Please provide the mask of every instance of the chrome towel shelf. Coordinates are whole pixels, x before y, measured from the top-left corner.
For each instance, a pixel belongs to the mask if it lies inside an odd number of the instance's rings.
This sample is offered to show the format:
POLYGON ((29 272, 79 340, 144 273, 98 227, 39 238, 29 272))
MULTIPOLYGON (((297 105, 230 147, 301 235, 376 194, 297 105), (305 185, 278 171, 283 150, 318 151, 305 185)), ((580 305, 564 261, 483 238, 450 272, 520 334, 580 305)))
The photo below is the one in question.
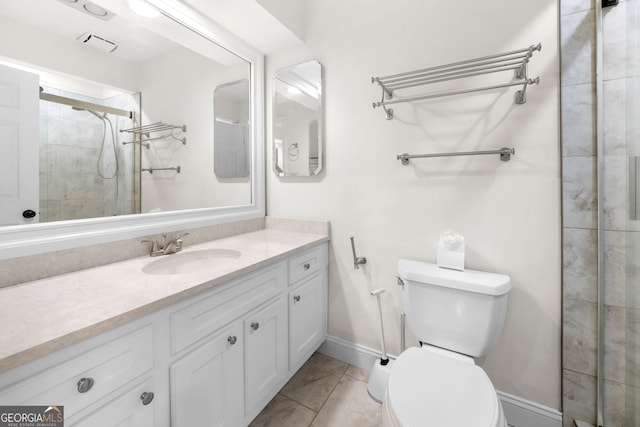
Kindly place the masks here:
POLYGON ((133 134, 137 138, 132 141, 128 141, 121 143, 124 145, 135 143, 139 143, 149 149, 149 142, 152 141, 161 140, 171 138, 180 142, 184 145, 186 145, 186 137, 180 138, 174 135, 174 131, 186 132, 186 125, 175 125, 162 122, 157 122, 152 124, 126 129, 119 130, 121 132, 125 132, 133 134), (150 137, 150 134, 156 132, 162 132, 165 131, 171 131, 167 134, 154 137, 150 137))
POLYGON ((511 159, 511 155, 515 155, 515 148, 510 148, 504 147, 498 150, 490 150, 480 151, 464 152, 442 153, 426 154, 422 154, 412 155, 405 153, 397 155, 397 159, 401 161, 403 165, 408 165, 410 159, 421 158, 441 157, 462 156, 479 155, 483 155, 500 154, 500 161, 508 161, 511 159))
POLYGON ((378 84, 382 90, 381 101, 373 103, 373 108, 382 107, 388 120, 393 119, 393 110, 386 106, 401 103, 483 91, 513 86, 522 86, 522 89, 516 92, 515 103, 520 104, 526 103, 526 90, 528 85, 539 84, 539 77, 531 79, 527 74, 527 65, 534 52, 542 50, 540 44, 523 49, 447 64, 399 74, 370 78, 373 84, 378 84), (440 83, 453 80, 485 75, 506 71, 514 71, 513 80, 503 84, 466 89, 431 93, 398 99, 392 99, 396 91, 404 89, 440 83))

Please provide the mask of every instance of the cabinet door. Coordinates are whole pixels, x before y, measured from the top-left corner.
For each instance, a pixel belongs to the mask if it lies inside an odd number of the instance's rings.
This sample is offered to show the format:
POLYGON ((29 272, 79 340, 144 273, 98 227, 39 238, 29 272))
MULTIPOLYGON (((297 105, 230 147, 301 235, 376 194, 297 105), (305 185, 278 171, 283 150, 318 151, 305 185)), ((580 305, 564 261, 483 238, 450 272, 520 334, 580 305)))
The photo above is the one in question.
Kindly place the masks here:
POLYGON ((73 427, 121 427, 125 426, 146 427, 153 427, 158 424, 154 422, 154 398, 153 394, 154 386, 153 379, 150 379, 139 385, 125 392, 112 401, 79 422, 73 425, 73 427))
POLYGON ((242 323, 235 322, 224 329, 202 345, 171 365, 170 369, 172 416, 172 425, 179 427, 185 426, 192 427, 236 426, 241 424, 243 417, 243 358, 242 323))
POLYGON ((289 369, 293 369, 299 362, 319 345, 325 339, 325 323, 324 319, 325 305, 323 279, 323 275, 317 275, 311 279, 305 284, 294 290, 289 293, 289 369))
POLYGON ((280 297, 279 299, 263 308, 247 316, 244 322, 245 344, 245 353, 246 359, 245 364, 245 394, 246 414, 251 413, 255 406, 265 400, 269 400, 278 390, 281 382, 287 373, 287 312, 284 297, 280 297))

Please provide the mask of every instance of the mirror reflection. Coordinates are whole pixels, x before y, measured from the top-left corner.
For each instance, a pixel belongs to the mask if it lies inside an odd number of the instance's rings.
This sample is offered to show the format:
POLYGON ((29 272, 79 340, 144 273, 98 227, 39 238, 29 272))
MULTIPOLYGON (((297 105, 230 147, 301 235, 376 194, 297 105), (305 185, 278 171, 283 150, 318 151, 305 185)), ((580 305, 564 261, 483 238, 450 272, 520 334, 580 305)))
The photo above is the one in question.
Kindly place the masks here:
POLYGON ((245 183, 248 179, 249 175, 250 156, 249 97, 250 86, 248 80, 244 79, 239 81, 218 86, 214 93, 214 172, 217 178, 244 178, 245 183))
POLYGON ((273 83, 274 90, 273 101, 273 169, 277 176, 295 176, 300 177, 318 175, 323 167, 323 151, 322 120, 323 112, 322 91, 323 87, 322 76, 322 65, 317 61, 313 60, 279 70, 274 74, 273 83))
MULTIPOLYGON (((67 2, 63 1, 23 0, 4 4, 0 12, 0 91, 7 102, 0 102, 0 174, 0 226, 152 212, 215 207, 249 205, 252 201, 249 160, 244 168, 244 179, 230 179, 214 174, 214 90, 227 82, 250 81, 250 63, 161 14, 153 18, 136 15, 125 0, 67 2)), ((247 130, 245 145, 251 148, 250 134, 247 130)), ((242 120, 250 128, 248 113, 242 120)))

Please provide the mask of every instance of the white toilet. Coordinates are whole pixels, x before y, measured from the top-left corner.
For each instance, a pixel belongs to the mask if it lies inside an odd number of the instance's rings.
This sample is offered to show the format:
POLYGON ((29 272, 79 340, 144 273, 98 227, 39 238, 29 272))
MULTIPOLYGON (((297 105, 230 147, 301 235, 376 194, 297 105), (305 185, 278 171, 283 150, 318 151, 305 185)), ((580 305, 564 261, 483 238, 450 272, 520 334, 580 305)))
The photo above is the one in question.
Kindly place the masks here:
POLYGON ((387 427, 507 427, 506 422, 499 399, 491 382, 484 370, 475 364, 473 357, 484 357, 501 334, 506 316, 509 292, 511 288, 510 277, 503 275, 470 270, 459 271, 444 269, 432 264, 408 260, 400 260, 398 266, 399 282, 402 286, 403 303, 409 326, 423 344, 421 348, 410 347, 397 358, 391 369, 382 409, 382 426, 387 427))

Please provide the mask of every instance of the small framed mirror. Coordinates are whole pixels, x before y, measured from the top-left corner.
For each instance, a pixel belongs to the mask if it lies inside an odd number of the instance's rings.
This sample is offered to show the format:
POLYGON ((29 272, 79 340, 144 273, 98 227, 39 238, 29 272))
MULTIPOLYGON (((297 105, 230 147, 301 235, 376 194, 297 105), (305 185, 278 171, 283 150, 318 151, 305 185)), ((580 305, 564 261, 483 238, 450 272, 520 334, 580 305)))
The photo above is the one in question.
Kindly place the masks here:
POLYGON ((250 119, 250 86, 248 78, 217 86, 214 92, 214 173, 219 179, 242 178, 248 182, 250 171, 250 152, 251 146, 250 119))
POLYGON ((272 125, 273 143, 273 169, 276 175, 283 177, 301 177, 318 175, 323 169, 323 82, 322 66, 316 59, 281 69, 275 72, 273 79, 273 121, 272 125))

